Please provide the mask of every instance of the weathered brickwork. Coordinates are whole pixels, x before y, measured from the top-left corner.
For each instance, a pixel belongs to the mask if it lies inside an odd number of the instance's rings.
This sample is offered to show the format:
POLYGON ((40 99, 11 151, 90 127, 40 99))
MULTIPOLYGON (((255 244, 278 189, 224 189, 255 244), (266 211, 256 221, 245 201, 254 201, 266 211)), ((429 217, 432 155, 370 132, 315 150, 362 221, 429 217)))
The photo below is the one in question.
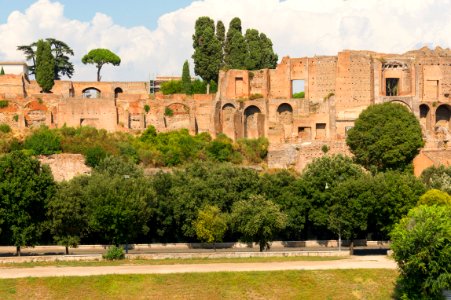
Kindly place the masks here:
MULTIPOLYGON (((346 133, 353 125, 360 112, 371 104, 389 102, 399 103, 406 106, 419 118, 426 143, 424 151, 436 151, 439 162, 449 163, 449 144, 451 128, 451 50, 439 48, 433 50, 425 48, 401 54, 386 54, 367 51, 343 51, 334 56, 321 56, 298 58, 284 57, 276 68, 253 71, 237 70, 221 71, 219 75, 218 91, 217 95, 149 95, 150 85, 146 82, 83 82, 57 81, 51 94, 41 94, 36 81, 29 81, 25 76, 9 75, 0 76, 0 99, 8 100, 8 106, 0 109, 0 123, 6 123, 18 130, 24 130, 44 124, 51 127, 90 125, 110 131, 140 131, 152 125, 160 132, 185 128, 192 133, 209 132, 213 137, 222 132, 233 139, 267 137, 270 142, 269 166, 303 168, 311 159, 322 155, 321 147, 326 144, 332 153, 349 153, 345 144, 346 133), (304 92, 305 98, 293 98, 294 89, 300 82, 304 92), (146 112, 146 105, 151 108, 146 112)), ((423 161, 420 165, 428 164, 423 161)))

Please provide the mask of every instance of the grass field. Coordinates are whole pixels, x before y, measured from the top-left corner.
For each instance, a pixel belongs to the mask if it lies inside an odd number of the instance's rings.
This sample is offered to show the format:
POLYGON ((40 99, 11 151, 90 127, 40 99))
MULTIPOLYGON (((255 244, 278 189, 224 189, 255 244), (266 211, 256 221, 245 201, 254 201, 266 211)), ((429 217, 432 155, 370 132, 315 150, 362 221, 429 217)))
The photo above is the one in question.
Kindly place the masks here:
POLYGON ((43 262, 6 263, 0 264, 0 268, 21 267, 50 266, 105 266, 128 265, 163 265, 186 264, 202 264, 225 263, 242 263, 277 262, 300 261, 327 261, 343 259, 349 257, 340 257, 300 256, 292 256, 290 257, 260 257, 238 258, 207 258, 185 259, 127 259, 115 261, 108 261, 104 260, 98 261, 65 261, 43 262))
POLYGON ((155 275, 116 275, 81 277, 58 277, 15 279, 0 280, 0 299, 316 299, 391 299, 397 274, 396 270, 374 269, 360 269, 356 270, 298 271, 224 273, 198 273, 155 275))

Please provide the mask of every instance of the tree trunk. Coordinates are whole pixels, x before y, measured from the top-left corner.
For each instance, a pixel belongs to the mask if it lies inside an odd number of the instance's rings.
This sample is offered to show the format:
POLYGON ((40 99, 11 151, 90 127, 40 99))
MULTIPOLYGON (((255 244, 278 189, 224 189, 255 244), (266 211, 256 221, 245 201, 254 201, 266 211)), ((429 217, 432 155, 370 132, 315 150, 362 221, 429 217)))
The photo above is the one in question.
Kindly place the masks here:
POLYGON ((350 245, 349 252, 350 250, 350 255, 353 255, 354 253, 354 241, 352 238, 350 241, 350 245))
POLYGON ((210 83, 207 83, 207 94, 211 93, 210 92, 210 83))
POLYGON ((21 256, 21 246, 16 246, 16 256, 21 256))
POLYGON ((65 254, 68 255, 69 253, 69 247, 67 246, 65 246, 65 254))
POLYGON ((101 81, 100 70, 101 72, 101 67, 98 67, 97 74, 97 81, 100 82, 101 81))

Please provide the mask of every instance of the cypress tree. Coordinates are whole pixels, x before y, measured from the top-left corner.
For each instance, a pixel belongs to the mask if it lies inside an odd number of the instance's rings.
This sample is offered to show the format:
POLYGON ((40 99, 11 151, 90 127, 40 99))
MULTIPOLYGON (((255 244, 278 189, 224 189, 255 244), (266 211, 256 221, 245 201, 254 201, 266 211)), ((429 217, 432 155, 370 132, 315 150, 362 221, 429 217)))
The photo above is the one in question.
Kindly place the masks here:
POLYGON ((184 64, 183 65, 182 77, 183 91, 186 94, 190 94, 192 93, 192 89, 191 78, 190 73, 188 60, 185 60, 184 64))
POLYGON ((208 83, 212 80, 217 81, 219 71, 222 59, 221 43, 220 43, 215 34, 215 28, 214 21, 208 17, 201 17, 196 20, 195 29, 195 33, 193 36, 193 43, 194 53, 192 57, 194 61, 194 68, 195 74, 200 76, 203 80, 208 82, 207 87, 207 93, 209 93, 210 84, 208 83))
POLYGON ((3 66, 0 70, 0 75, 5 75, 5 70, 4 72, 3 66))
POLYGON ((245 36, 245 39, 247 47, 247 54, 245 64, 247 70, 257 70, 262 68, 262 52, 260 38, 258 30, 252 29, 247 29, 245 36))
POLYGON ((247 54, 247 47, 245 43, 245 40, 242 34, 241 20, 238 18, 233 18, 230 23, 224 48, 224 61, 226 69, 245 69, 245 61, 247 54))
POLYGON ((54 77, 55 63, 54 58, 51 52, 51 48, 49 42, 42 40, 37 41, 36 62, 36 80, 39 85, 44 93, 49 93, 54 85, 54 77))
POLYGON ((260 40, 261 58, 261 62, 260 69, 265 68, 276 68, 278 59, 278 54, 274 53, 272 41, 263 33, 260 33, 260 40))
POLYGON ((221 69, 224 65, 224 54, 225 36, 225 27, 222 21, 219 20, 217 23, 216 28, 216 36, 218 40, 221 44, 221 57, 222 55, 221 62, 221 69))

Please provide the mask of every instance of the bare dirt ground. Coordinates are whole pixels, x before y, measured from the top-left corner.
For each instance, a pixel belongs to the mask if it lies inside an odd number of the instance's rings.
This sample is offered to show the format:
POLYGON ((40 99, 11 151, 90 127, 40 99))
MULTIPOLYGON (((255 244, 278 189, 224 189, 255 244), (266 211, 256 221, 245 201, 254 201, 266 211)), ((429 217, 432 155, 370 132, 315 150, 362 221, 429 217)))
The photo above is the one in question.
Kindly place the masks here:
POLYGON ((386 256, 353 256, 346 259, 330 261, 303 261, 281 262, 251 263, 229 263, 207 264, 191 264, 169 265, 134 265, 83 267, 57 267, 53 266, 45 267, 19 268, 2 268, 0 274, 0 278, 48 277, 69 276, 85 276, 115 274, 158 274, 181 273, 229 272, 268 271, 299 270, 316 270, 339 269, 396 269, 397 266, 395 262, 386 256))

